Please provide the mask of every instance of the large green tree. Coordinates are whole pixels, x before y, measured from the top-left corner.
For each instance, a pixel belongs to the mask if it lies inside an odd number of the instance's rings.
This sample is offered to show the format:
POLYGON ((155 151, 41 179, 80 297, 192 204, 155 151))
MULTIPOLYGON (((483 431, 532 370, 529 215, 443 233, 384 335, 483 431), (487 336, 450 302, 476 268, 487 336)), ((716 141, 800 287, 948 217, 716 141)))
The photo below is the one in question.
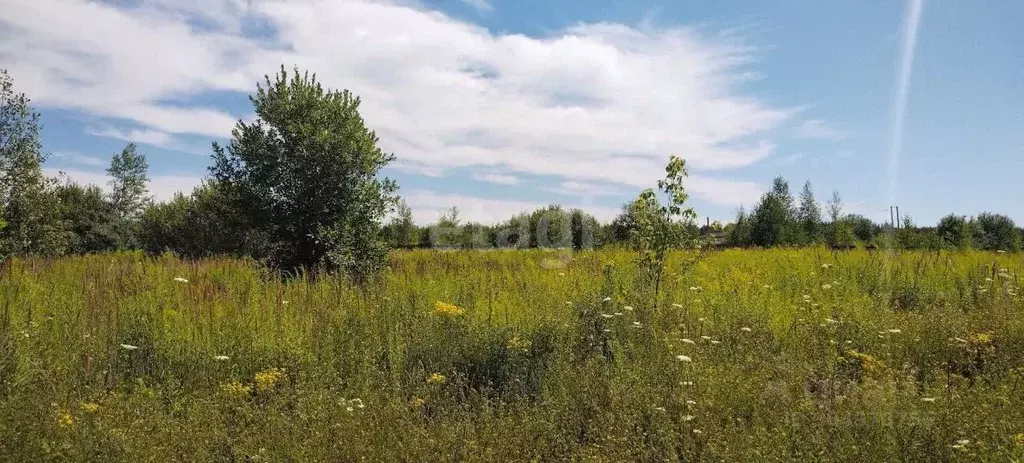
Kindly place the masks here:
POLYGON ((341 270, 357 278, 368 276, 384 265, 387 247, 381 235, 381 221, 395 200, 396 183, 389 179, 378 179, 378 172, 395 158, 379 149, 377 135, 367 127, 359 113, 360 99, 349 92, 326 89, 310 73, 288 72, 283 68, 272 80, 268 75, 251 99, 257 118, 252 123, 238 122, 226 149, 215 143, 211 173, 219 188, 226 190, 239 213, 247 218, 249 227, 263 235, 268 248, 252 252, 280 270, 341 270))
POLYGON ((59 203, 55 194, 56 181, 45 176, 41 169, 46 157, 41 148, 39 115, 31 109, 30 100, 23 94, 15 94, 13 86, 13 80, 5 70, 0 70, 0 203, 6 225, 0 232, 0 253, 60 254, 66 251, 69 239, 69 235, 60 216, 59 203))

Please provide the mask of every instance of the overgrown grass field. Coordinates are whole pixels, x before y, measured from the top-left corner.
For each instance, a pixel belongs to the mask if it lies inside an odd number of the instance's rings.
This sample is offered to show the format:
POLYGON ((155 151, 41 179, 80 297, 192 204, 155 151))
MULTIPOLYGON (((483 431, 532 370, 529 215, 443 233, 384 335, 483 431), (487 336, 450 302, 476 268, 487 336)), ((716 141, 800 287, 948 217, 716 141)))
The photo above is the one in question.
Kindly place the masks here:
POLYGON ((339 278, 280 281, 242 260, 185 261, 131 254, 9 261, 0 272, 0 461, 151 461, 782 461, 1024 461, 1024 254, 844 252, 775 249, 720 251, 682 267, 685 255, 672 256, 658 301, 643 299, 630 254, 622 251, 421 251, 394 253, 382 279, 358 288, 339 278))

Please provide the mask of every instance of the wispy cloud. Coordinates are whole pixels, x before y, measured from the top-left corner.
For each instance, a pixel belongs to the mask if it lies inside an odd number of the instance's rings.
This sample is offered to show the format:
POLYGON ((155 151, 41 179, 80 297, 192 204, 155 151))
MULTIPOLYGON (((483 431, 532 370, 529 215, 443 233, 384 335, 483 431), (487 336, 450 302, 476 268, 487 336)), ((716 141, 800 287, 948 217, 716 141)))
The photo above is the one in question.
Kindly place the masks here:
POLYGON ((493 172, 481 172, 471 176, 474 180, 503 185, 515 185, 520 183, 520 179, 518 177, 511 175, 493 172))
POLYGON ((134 129, 126 131, 111 127, 98 128, 90 127, 85 130, 90 135, 99 136, 123 140, 131 142, 142 143, 158 146, 167 146, 171 144, 172 138, 170 134, 156 130, 142 129, 144 130, 134 129))
POLYGON ((845 132, 831 127, 822 120, 813 119, 802 122, 797 128, 795 133, 798 138, 811 139, 819 139, 836 141, 846 139, 849 135, 845 132))
MULTIPOLYGON (((150 194, 157 200, 164 201, 174 198, 175 193, 181 192, 186 194, 191 192, 196 186, 200 185, 203 179, 202 175, 186 174, 177 175, 173 174, 163 174, 159 175, 152 175, 147 186, 150 194)), ((107 191, 110 178, 107 173, 76 169, 43 168, 44 174, 50 177, 58 178, 63 173, 68 179, 83 185, 96 185, 107 191)))
POLYGON ((53 153, 52 158, 65 161, 69 163, 85 166, 96 167, 105 167, 109 165, 109 161, 101 158, 85 155, 76 152, 62 151, 53 153))
MULTIPOLYGON (((612 23, 581 24, 543 36, 498 33, 420 6, 362 0, 262 1, 258 2, 141 0, 130 7, 83 0, 13 0, 0 9, 0 57, 23 90, 40 105, 67 109, 139 127, 133 130, 100 130, 109 136, 174 147, 178 136, 227 137, 239 114, 191 101, 194 96, 234 91, 242 101, 260 79, 283 63, 315 71, 325 86, 349 88, 364 99, 360 112, 380 137, 382 148, 397 155, 402 163, 395 167, 435 176, 457 168, 555 176, 568 181, 601 182, 631 187, 648 186, 660 177, 669 154, 683 153, 695 171, 723 170, 756 164, 775 150, 771 138, 796 110, 773 106, 743 92, 755 51, 741 36, 685 27, 635 27, 612 23), (254 38, 241 32, 255 19, 273 32, 254 38)), ((808 133, 835 135, 812 122, 808 133)), ((715 196, 731 197, 737 194, 719 190, 715 196)))

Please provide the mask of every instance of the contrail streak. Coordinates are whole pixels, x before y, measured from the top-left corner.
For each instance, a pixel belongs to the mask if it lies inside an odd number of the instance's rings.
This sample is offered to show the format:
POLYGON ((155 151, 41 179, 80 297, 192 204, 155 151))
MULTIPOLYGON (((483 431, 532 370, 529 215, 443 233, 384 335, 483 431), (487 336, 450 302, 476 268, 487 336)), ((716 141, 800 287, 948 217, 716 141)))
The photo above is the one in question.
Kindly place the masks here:
POLYGON ((902 148, 904 125, 908 94, 918 30, 923 6, 923 0, 908 0, 906 14, 904 18, 898 68, 891 114, 891 130, 890 135, 888 175, 889 184, 888 195, 890 204, 895 202, 896 188, 899 172, 899 162, 902 148))

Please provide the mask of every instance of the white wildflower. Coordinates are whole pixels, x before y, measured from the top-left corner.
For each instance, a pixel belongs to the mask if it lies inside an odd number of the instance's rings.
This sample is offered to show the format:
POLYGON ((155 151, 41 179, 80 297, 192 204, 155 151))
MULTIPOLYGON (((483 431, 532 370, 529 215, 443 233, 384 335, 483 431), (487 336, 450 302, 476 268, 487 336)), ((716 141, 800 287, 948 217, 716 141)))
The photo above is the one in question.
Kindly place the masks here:
POLYGON ((607 302, 611 301, 611 297, 607 297, 607 296, 602 299, 603 302, 607 302))
POLYGON ((699 429, 693 429, 692 432, 697 435, 699 435, 704 434, 702 433, 704 432, 699 429))
POLYGON ((680 384, 684 386, 692 386, 694 385, 693 381, 684 381, 680 383, 680 384))
POLYGON ((710 341, 712 338, 709 336, 704 335, 700 337, 702 338, 701 339, 706 341, 710 341))
POLYGON ((632 311, 635 309, 631 306, 624 306, 623 309, 628 311, 632 311))
POLYGON ((888 329, 887 332, 893 334, 898 334, 902 332, 901 329, 888 329))
POLYGON ((743 332, 751 332, 752 330, 751 328, 747 327, 742 327, 739 329, 743 332))
POLYGON ((832 285, 830 284, 825 284, 820 287, 824 290, 828 290, 832 288, 832 285))
POLYGON ((711 340, 710 343, 714 345, 717 345, 721 343, 720 341, 716 340, 711 340))
POLYGON ((920 399, 922 402, 933 403, 936 401, 936 398, 932 397, 924 397, 920 399))
POLYGON ((686 400, 685 403, 690 406, 694 406, 698 403, 696 401, 690 400, 686 400))
POLYGON ((130 351, 138 349, 138 346, 127 344, 120 344, 120 347, 126 350, 128 350, 130 351))
POLYGON ((687 344, 694 344, 696 343, 692 340, 687 338, 681 338, 680 341, 687 344))
POLYGON ((611 314, 607 314, 603 313, 601 315, 603 318, 610 319, 614 317, 615 316, 611 314))
POLYGON ((173 280, 176 282, 183 283, 187 283, 190 281, 186 279, 181 277, 176 277, 173 280))
POLYGON ((688 289, 691 291, 700 291, 701 289, 701 288, 696 286, 692 286, 688 289))
POLYGON ((825 321, 826 323, 833 324, 840 323, 836 320, 831 318, 826 318, 825 321))
POLYGON ((676 358, 678 361, 685 362, 692 362, 692 358, 688 357, 690 356, 682 355, 677 355, 676 358))
POLYGON ((827 269, 831 267, 831 264, 826 263, 822 265, 822 269, 823 268, 827 269))
POLYGON ((230 360, 230 357, 225 355, 219 355, 212 357, 215 359, 213 360, 221 361, 225 361, 230 360))
POLYGON ((622 316, 625 315, 621 312, 615 312, 614 315, 617 316, 622 316))
POLYGON ((664 412, 667 410, 663 407, 654 407, 654 410, 662 412, 664 412))
POLYGON ((682 309, 683 307, 682 305, 677 303, 673 303, 672 305, 675 309, 676 308, 682 309))
POLYGON ((684 421, 692 421, 695 417, 692 415, 686 415, 682 417, 683 422, 684 421))

